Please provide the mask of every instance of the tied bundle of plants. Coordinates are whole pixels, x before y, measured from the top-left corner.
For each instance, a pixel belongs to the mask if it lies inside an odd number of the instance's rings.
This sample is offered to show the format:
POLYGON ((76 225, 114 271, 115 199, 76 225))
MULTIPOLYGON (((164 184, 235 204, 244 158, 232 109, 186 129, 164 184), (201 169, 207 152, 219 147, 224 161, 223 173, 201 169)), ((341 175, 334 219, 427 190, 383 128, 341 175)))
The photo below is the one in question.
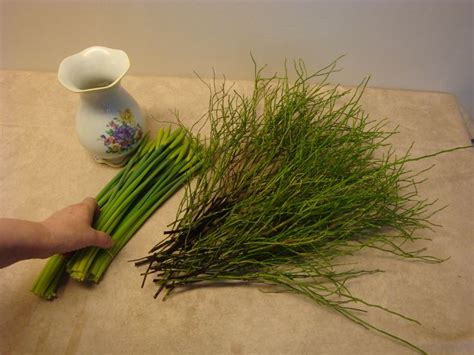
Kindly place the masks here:
POLYGON ((195 143, 192 138, 185 129, 178 129, 172 132, 171 128, 159 130, 156 139, 149 139, 147 135, 141 143, 137 151, 125 166, 102 190, 96 197, 101 213, 94 223, 94 227, 111 235, 114 242, 112 248, 106 250, 95 247, 85 248, 66 255, 56 255, 50 258, 34 284, 32 292, 43 298, 50 299, 54 298, 61 279, 67 273, 71 278, 81 281, 88 281, 99 282, 108 267, 113 259, 157 208, 161 205, 186 182, 199 167, 199 162, 196 154, 195 143))
POLYGON ((411 321, 416 321, 391 310, 365 301, 350 293, 346 284, 348 280, 381 270, 358 270, 351 266, 350 256, 365 248, 372 248, 406 258, 437 264, 441 259, 425 255, 423 249, 411 250, 409 244, 420 238, 413 233, 417 230, 431 227, 430 216, 434 213, 432 203, 419 196, 416 187, 421 181, 418 174, 407 167, 410 162, 428 157, 397 156, 388 140, 397 132, 387 130, 385 122, 370 121, 359 103, 368 80, 353 91, 329 85, 329 77, 336 69, 336 63, 309 75, 302 61, 294 64, 295 80, 290 80, 287 68, 283 76, 264 77, 263 71, 255 65, 255 80, 253 93, 247 97, 214 80, 208 85, 210 96, 208 111, 200 122, 208 131, 201 130, 198 136, 203 144, 202 167, 192 184, 188 184, 175 221, 165 233, 166 237, 153 247, 148 255, 136 261, 137 266, 146 266, 143 283, 150 274, 158 288, 155 297, 163 292, 165 298, 176 289, 198 284, 202 286, 231 281, 239 281, 264 285, 277 292, 284 291, 305 296, 318 304, 326 306, 364 327, 380 332, 420 351, 415 345, 365 321, 360 312, 375 307, 411 321))

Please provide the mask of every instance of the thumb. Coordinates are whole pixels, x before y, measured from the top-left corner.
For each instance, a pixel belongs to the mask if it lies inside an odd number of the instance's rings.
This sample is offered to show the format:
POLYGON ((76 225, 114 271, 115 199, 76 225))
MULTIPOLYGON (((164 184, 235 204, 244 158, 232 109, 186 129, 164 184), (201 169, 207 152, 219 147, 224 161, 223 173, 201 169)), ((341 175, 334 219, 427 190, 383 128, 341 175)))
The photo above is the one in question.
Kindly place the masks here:
POLYGON ((95 233, 94 238, 91 242, 91 245, 101 248, 109 248, 113 246, 114 242, 110 236, 104 232, 95 230, 95 233))

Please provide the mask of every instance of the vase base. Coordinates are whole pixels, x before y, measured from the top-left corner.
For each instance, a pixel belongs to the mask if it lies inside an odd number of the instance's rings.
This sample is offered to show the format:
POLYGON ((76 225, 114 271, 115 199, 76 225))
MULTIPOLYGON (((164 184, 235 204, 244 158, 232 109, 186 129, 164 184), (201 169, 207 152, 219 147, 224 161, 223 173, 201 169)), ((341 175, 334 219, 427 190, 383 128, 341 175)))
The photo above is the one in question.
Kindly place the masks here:
POLYGON ((117 168, 122 167, 126 164, 130 156, 128 155, 124 157, 115 158, 111 159, 104 159, 99 157, 95 155, 93 155, 94 160, 99 163, 107 165, 113 167, 117 168))

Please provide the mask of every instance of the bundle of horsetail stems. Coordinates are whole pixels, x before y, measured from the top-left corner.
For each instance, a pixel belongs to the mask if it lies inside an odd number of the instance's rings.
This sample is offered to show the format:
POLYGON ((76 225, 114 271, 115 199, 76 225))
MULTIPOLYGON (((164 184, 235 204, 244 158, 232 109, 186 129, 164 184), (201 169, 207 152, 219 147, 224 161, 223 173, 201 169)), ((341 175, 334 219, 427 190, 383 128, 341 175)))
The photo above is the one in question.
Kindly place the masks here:
POLYGON ((392 310, 359 299, 348 290, 346 282, 354 278, 375 273, 382 270, 358 270, 349 265, 351 255, 365 248, 372 248, 404 258, 436 263, 443 260, 424 254, 424 249, 409 249, 410 242, 420 239, 413 232, 432 226, 428 219, 434 213, 431 202, 421 198, 416 188, 421 181, 419 174, 406 166, 411 162, 441 153, 411 158, 409 151, 398 157, 389 141, 396 131, 386 129, 387 122, 371 121, 361 107, 360 100, 367 83, 367 78, 355 89, 349 90, 329 84, 330 75, 337 69, 334 63, 315 73, 309 74, 303 62, 298 60, 290 74, 285 65, 285 75, 266 77, 256 64, 253 94, 246 96, 237 92, 230 86, 215 79, 207 84, 210 94, 208 111, 193 129, 204 146, 201 159, 202 167, 186 190, 175 221, 146 256, 136 260, 136 266, 143 266, 143 285, 148 275, 157 285, 156 297, 162 293, 165 298, 177 288, 187 289, 198 284, 202 286, 231 281, 266 285, 265 290, 283 291, 304 296, 331 309, 364 327, 389 336, 399 342, 421 352, 417 346, 364 320, 359 313, 375 307, 414 322, 418 322, 392 310))
POLYGON ((33 293, 43 298, 50 299, 54 298, 61 279, 66 273, 75 280, 99 282, 112 260, 152 214, 159 207, 190 178, 195 171, 199 168, 199 164, 192 139, 185 129, 180 128, 173 131, 169 128, 159 130, 156 139, 149 139, 147 134, 135 153, 125 166, 102 190, 96 197, 100 210, 100 215, 94 223, 94 227, 111 235, 114 242, 113 247, 106 250, 95 247, 85 248, 66 255, 55 255, 48 260, 44 268, 38 277, 32 289, 33 293))

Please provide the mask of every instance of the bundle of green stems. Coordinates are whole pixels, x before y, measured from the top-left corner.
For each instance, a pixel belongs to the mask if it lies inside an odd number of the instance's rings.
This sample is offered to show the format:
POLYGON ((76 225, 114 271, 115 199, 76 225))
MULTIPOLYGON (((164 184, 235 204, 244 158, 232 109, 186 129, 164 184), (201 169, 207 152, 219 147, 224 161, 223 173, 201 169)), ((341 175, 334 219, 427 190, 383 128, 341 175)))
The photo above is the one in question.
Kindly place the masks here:
POLYGON ((388 140, 398 132, 385 129, 386 122, 371 121, 359 103, 368 80, 352 91, 329 84, 329 76, 336 70, 335 63, 313 74, 308 73, 302 61, 294 64, 295 80, 290 81, 287 67, 283 76, 264 77, 262 70, 255 67, 255 83, 253 93, 248 97, 235 92, 232 87, 214 80, 208 86, 210 93, 209 109, 201 125, 210 128, 202 142, 205 146, 201 161, 203 165, 192 184, 188 185, 175 222, 165 236, 137 265, 148 265, 143 282, 151 274, 158 288, 155 298, 164 291, 165 298, 176 289, 197 284, 210 285, 214 282, 239 281, 268 285, 271 290, 288 292, 305 296, 317 303, 328 307, 366 328, 378 331, 420 351, 415 345, 369 323, 360 316, 361 307, 375 307, 412 321, 416 321, 386 308, 366 302, 352 294, 345 285, 348 280, 381 270, 358 270, 350 265, 350 256, 363 248, 372 248, 407 258, 436 263, 441 259, 425 255, 422 249, 408 249, 409 243, 419 239, 414 233, 417 229, 432 227, 429 218, 434 211, 432 203, 419 196, 416 187, 423 180, 406 164, 426 157, 410 157, 409 152, 398 157, 388 140))
POLYGON ((106 250, 95 247, 89 247, 64 255, 56 255, 50 258, 34 284, 32 292, 43 298, 50 299, 54 298, 61 279, 67 274, 72 278, 81 281, 88 281, 99 282, 113 259, 157 208, 161 205, 186 182, 199 167, 195 146, 193 139, 185 129, 180 128, 173 131, 169 128, 158 130, 156 139, 149 139, 148 134, 142 141, 134 154, 126 165, 102 190, 96 197, 100 210, 99 216, 94 222, 94 228, 107 233, 113 238, 114 244, 111 248, 106 250))

